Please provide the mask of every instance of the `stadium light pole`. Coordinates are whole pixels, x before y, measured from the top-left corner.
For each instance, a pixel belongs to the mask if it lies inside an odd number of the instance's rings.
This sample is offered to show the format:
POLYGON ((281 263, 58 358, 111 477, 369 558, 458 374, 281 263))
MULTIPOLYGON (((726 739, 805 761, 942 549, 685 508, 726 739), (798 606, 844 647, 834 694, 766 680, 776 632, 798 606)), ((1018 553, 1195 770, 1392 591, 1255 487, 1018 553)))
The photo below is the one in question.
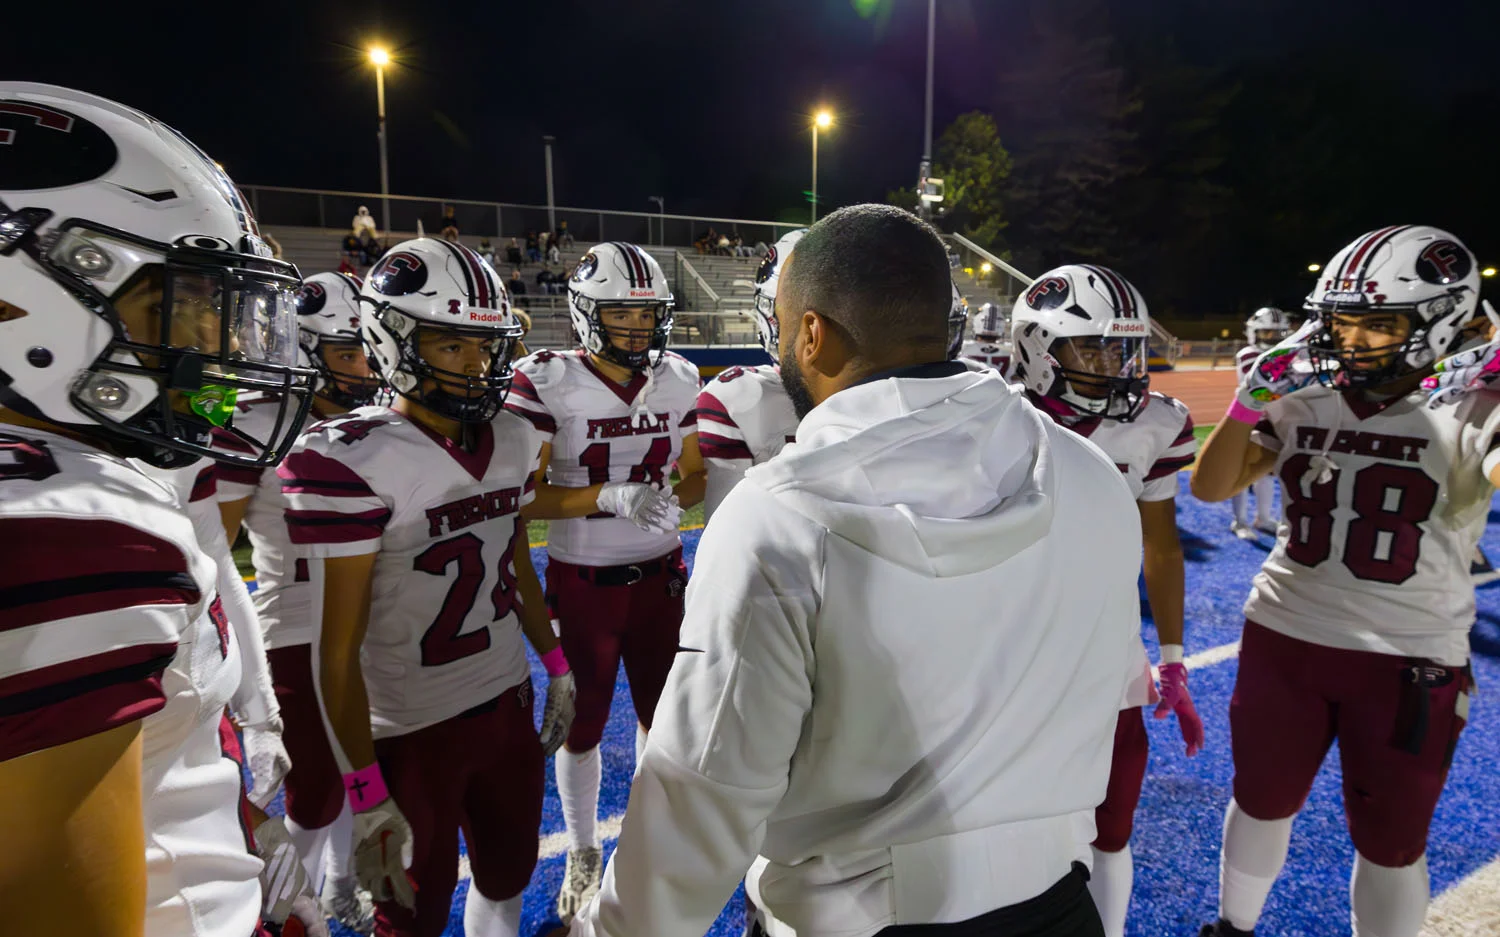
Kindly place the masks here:
POLYGON ((547 204, 549 223, 549 231, 555 232, 557 228, 555 212, 552 153, 552 147, 555 137, 551 135, 545 135, 541 138, 544 146, 547 204))
POLYGON ((659 218, 658 225, 658 230, 659 244, 664 245, 664 196, 654 195, 648 196, 648 200, 656 203, 658 207, 659 218))
POLYGON ((815 223, 817 219, 817 159, 819 130, 831 127, 833 120, 831 112, 826 109, 821 109, 815 114, 812 124, 812 170, 811 193, 811 222, 815 223))
POLYGON ((928 13, 924 143, 923 154, 919 168, 918 204, 920 216, 925 220, 931 220, 931 202, 923 197, 926 192, 928 178, 932 170, 933 100, 934 77, 936 0, 928 0, 928 13))
POLYGON ((384 236, 389 240, 391 231, 389 205, 389 185, 385 99, 383 73, 385 68, 390 62, 389 52, 381 47, 373 47, 368 51, 369 59, 375 67, 376 73, 378 120, 378 133, 382 203, 382 221, 384 236))

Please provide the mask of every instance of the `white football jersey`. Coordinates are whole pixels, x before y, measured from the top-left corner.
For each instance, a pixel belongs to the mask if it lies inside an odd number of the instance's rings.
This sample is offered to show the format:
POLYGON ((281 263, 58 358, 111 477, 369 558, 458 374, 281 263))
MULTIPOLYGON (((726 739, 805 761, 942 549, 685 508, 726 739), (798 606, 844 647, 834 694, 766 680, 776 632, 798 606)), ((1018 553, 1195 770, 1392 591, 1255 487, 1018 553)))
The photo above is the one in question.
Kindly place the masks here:
POLYGON ((1469 564, 1486 520, 1493 491, 1482 467, 1500 422, 1500 395, 1484 392, 1467 393, 1458 403, 1429 410, 1425 390, 1378 404, 1315 384, 1271 403, 1250 440, 1278 454, 1274 473, 1282 482, 1283 514, 1276 545, 1256 577, 1244 610, 1247 618, 1284 634, 1325 646, 1431 659, 1447 666, 1468 661, 1468 633, 1476 614, 1469 564))
MULTIPOLYGON (((249 468, 221 463, 217 471, 217 502, 228 502, 250 499, 242 522, 251 545, 257 587, 252 597, 268 649, 315 643, 322 623, 314 618, 310 566, 307 557, 298 557, 289 539, 285 517, 287 502, 274 467, 249 468)), ((255 438, 270 438, 280 411, 280 400, 267 395, 238 402, 232 424, 255 438)), ((215 447, 236 448, 234 438, 225 434, 215 434, 215 447)))
POLYGON ((971 339, 964 343, 959 355, 960 358, 971 360, 997 371, 1003 376, 1008 373, 1013 353, 1011 343, 1007 341, 997 341, 993 342, 971 339))
POLYGON ((13 545, 0 569, 0 613, 0 760, 14 758, 142 720, 142 793, 147 879, 146 933, 168 937, 243 937, 254 930, 259 914, 261 861, 250 853, 240 821, 241 771, 220 747, 219 724, 241 677, 239 654, 215 587, 217 568, 203 551, 179 501, 203 469, 178 470, 180 490, 97 448, 36 429, 0 428, 0 542, 13 545))
MULTIPOLYGON (((667 489, 667 475, 681 454, 683 439, 697 434, 696 402, 700 385, 697 368, 683 357, 667 351, 649 378, 641 371, 624 387, 599 372, 581 349, 569 352, 540 351, 518 362, 506 409, 527 419, 551 446, 548 479, 553 486, 583 488, 607 482, 642 481, 667 489)), ((548 554, 565 562, 590 566, 614 566, 663 557, 680 546, 679 532, 662 533, 643 531, 628 520, 601 512, 587 517, 549 521, 548 554)))
POLYGON ((1148 403, 1133 421, 1087 419, 1070 427, 1101 448, 1117 465, 1137 501, 1160 501, 1176 497, 1179 488, 1177 473, 1192 464, 1196 450, 1193 424, 1187 406, 1175 399, 1154 391, 1149 393, 1148 403))
POLYGON ((774 365, 734 367, 723 371, 699 393, 696 405, 700 430, 699 445, 708 474, 708 487, 704 505, 706 520, 749 467, 772 459, 788 443, 794 441, 799 420, 774 365))
POLYGON ((533 481, 540 441, 527 422, 505 413, 481 429, 476 449, 470 453, 394 410, 372 405, 315 425, 299 439, 277 471, 288 503, 285 515, 290 543, 309 563, 315 620, 321 623, 322 559, 377 553, 372 580, 371 611, 361 655, 374 739, 408 733, 460 714, 530 679, 519 621, 513 552, 518 539, 527 536, 518 511, 534 497, 533 481))
POLYGON ((1238 375, 1243 379, 1254 363, 1265 351, 1250 344, 1237 351, 1235 358, 1235 364, 1238 375))

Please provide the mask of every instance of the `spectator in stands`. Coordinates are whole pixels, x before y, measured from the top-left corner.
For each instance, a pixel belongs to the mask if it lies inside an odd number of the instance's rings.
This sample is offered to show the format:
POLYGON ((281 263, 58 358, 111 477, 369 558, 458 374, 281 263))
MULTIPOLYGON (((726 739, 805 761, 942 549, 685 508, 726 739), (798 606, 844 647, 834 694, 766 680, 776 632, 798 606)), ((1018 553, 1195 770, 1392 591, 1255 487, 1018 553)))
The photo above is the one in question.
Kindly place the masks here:
POLYGON ((377 234, 376 224, 367 207, 360 205, 352 222, 352 228, 356 237, 360 238, 363 231, 368 230, 373 237, 377 234))
POLYGON ((527 260, 533 263, 540 262, 541 258, 538 235, 534 229, 527 232, 525 243, 527 260))
POLYGON ((561 253, 558 239, 554 237, 550 245, 545 258, 546 262, 550 264, 556 264, 561 263, 561 253))
POLYGON ((555 277, 549 266, 544 265, 536 276, 535 281, 538 287, 538 293, 541 295, 552 295, 555 291, 555 277))
POLYGON ((748 248, 744 245, 743 238, 736 232, 731 242, 731 249, 734 257, 739 257, 748 256, 750 252, 748 248))
POLYGON ((568 228, 568 222, 565 220, 560 220, 554 235, 554 243, 564 250, 573 248, 574 239, 568 228))
POLYGON ((508 265, 517 266, 523 263, 522 253, 517 239, 512 236, 506 249, 506 261, 508 265))
POLYGON ((485 261, 493 266, 495 261, 495 254, 489 239, 486 237, 480 239, 477 252, 485 261))
POLYGON ((527 288, 519 268, 513 268, 511 276, 506 286, 512 296, 520 296, 527 294, 527 288))
POLYGON ((261 228, 260 235, 267 246, 271 249, 273 257, 278 260, 283 259, 283 251, 281 246, 269 232, 261 228))
POLYGON ((551 239, 551 232, 543 230, 539 235, 539 252, 542 259, 546 257, 551 239))
POLYGON ((364 263, 362 257, 363 251, 358 230, 353 229, 343 237, 340 249, 341 260, 340 271, 346 264, 356 269, 364 263))
POLYGON ((367 267, 374 264, 384 252, 383 246, 376 240, 372 229, 365 229, 360 242, 362 264, 367 267))
POLYGON ((455 210, 453 206, 445 206, 440 229, 440 236, 453 243, 457 243, 459 238, 459 231, 455 215, 455 210))
POLYGON ((721 256, 730 256, 731 252, 731 243, 727 235, 720 235, 717 244, 715 253, 721 256))

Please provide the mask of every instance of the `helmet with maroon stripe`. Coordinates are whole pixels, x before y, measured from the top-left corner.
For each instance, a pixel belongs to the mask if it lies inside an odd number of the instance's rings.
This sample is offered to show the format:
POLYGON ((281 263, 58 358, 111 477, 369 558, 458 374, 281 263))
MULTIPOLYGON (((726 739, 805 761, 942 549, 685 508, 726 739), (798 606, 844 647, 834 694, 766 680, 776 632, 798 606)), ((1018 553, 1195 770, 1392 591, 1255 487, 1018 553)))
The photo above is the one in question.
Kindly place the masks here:
POLYGON ((1247 319, 1245 328, 1247 344, 1261 350, 1268 350, 1280 343, 1293 331, 1291 320, 1286 312, 1278 308, 1269 306, 1258 309, 1247 319))
POLYGON ((773 360, 779 361, 779 324, 775 314, 775 299, 781 271, 796 245, 806 233, 806 228, 791 231, 784 235, 770 248, 758 267, 755 279, 754 305, 757 334, 762 346, 773 360))
POLYGON ((1012 379, 1049 401, 1066 415, 1129 421, 1136 417, 1147 401, 1148 383, 1146 348, 1150 327, 1148 311, 1139 291, 1116 271, 1093 265, 1064 265, 1037 277, 1013 308, 1012 329, 1014 352, 1012 379))
POLYGON ((973 320, 973 329, 975 338, 981 341, 996 342, 1007 336, 1009 332, 1009 310, 997 303, 983 303, 973 320))
POLYGON ((949 360, 956 359, 961 352, 965 338, 968 324, 968 307, 967 302, 960 292, 956 283, 950 280, 952 291, 952 300, 948 317, 948 341, 947 356, 949 360))
POLYGON ((593 246, 578 263, 568 281, 567 291, 571 322, 578 340, 589 353, 633 370, 654 368, 664 353, 673 324, 674 298, 662 268, 650 254, 636 245, 624 242, 606 242, 593 246), (650 329, 606 328, 602 316, 606 310, 654 309, 654 324, 650 329), (637 351, 634 346, 639 343, 645 346, 637 351), (625 348, 616 343, 623 340, 625 348))
POLYGON ((110 445, 115 451, 163 468, 184 465, 202 457, 257 467, 276 463, 297 435, 312 397, 312 373, 297 367, 296 323, 291 296, 301 280, 295 265, 274 259, 241 193, 218 165, 180 133, 150 116, 105 98, 57 86, 0 81, 0 405, 110 445), (237 393, 275 392, 281 408, 271 433, 260 439, 230 423, 237 393), (216 426, 239 442, 232 453, 210 445, 216 426))
POLYGON ((464 423, 489 422, 499 413, 512 380, 511 357, 524 331, 511 310, 509 299, 492 267, 470 248, 446 240, 423 237, 396 244, 372 267, 361 289, 360 332, 374 368, 393 392, 445 417, 464 423), (420 351, 420 338, 433 333, 483 339, 489 360, 481 375, 442 369, 425 360, 420 351))
POLYGON ((299 365, 317 371, 316 393, 342 408, 353 409, 371 403, 382 384, 377 377, 352 375, 334 370, 328 360, 328 355, 352 347, 364 355, 360 329, 360 305, 361 281, 350 273, 326 272, 307 277, 296 293, 295 303, 298 314, 299 365))
POLYGON ((1456 349, 1464 338, 1464 328, 1476 314, 1481 274, 1472 252, 1451 233, 1429 226, 1400 225, 1381 228, 1356 238, 1323 267, 1316 285, 1303 307, 1320 320, 1322 327, 1309 337, 1309 347, 1320 381, 1342 387, 1375 386, 1425 368, 1456 349), (1374 317, 1364 335, 1376 334, 1398 318, 1406 320, 1404 339, 1375 347, 1345 347, 1336 334, 1335 322, 1352 322, 1354 317, 1374 317))

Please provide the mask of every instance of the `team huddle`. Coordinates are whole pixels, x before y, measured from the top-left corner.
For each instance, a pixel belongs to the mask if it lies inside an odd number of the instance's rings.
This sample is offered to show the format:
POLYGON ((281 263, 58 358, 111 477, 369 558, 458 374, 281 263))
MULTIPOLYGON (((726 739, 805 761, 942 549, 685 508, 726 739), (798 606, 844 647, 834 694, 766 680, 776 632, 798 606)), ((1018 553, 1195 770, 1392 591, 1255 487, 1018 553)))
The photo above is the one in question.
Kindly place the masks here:
MULTIPOLYGON (((528 351, 504 286, 488 263, 463 245, 424 237, 391 246, 362 281, 343 273, 306 277, 271 255, 234 183, 193 144, 155 119, 101 98, 50 86, 0 82, 0 546, 0 808, 10 857, 0 859, 0 897, 21 931, 197 937, 327 933, 328 916, 361 933, 438 937, 449 923, 463 837, 472 876, 462 917, 468 935, 515 937, 538 853, 546 761, 552 757, 569 845, 556 914, 587 934, 604 873, 598 824, 602 739, 622 664, 637 719, 637 761, 680 647, 688 579, 678 524, 701 501, 709 522, 747 471, 797 447, 801 405, 777 319, 778 282, 805 231, 782 237, 757 272, 754 323, 771 364, 727 369, 704 386, 694 365, 671 351, 673 293, 657 260, 632 243, 599 243, 571 271, 566 297, 577 348, 528 351), (545 582, 533 568, 526 521, 549 520, 545 582), (250 595, 229 552, 244 530, 257 585, 250 595), (542 700, 534 700, 527 644, 549 674, 542 700), (284 789, 285 817, 265 813, 284 789)), ((1427 908, 1426 833, 1469 707, 1468 630, 1476 614, 1469 569, 1499 475, 1500 344, 1489 344, 1474 257, 1456 237, 1428 226, 1391 226, 1358 237, 1324 267, 1300 326, 1268 307, 1248 321, 1236 401, 1199 450, 1186 406, 1149 388, 1147 301, 1127 279, 1105 266, 1070 264, 1039 275, 1009 310, 989 303, 971 315, 953 290, 947 357, 1010 383, 1009 392, 1104 452, 1138 503, 1143 584, 1161 646, 1154 668, 1138 635, 1126 657, 1107 788, 1094 813, 1088 888, 1109 937, 1123 937, 1134 874, 1129 841, 1149 758, 1143 708, 1176 720, 1187 757, 1206 744, 1188 681, 1183 558, 1174 505, 1184 469, 1200 499, 1235 500, 1235 534, 1275 531, 1276 543, 1250 589, 1231 720, 1235 788, 1225 816, 1218 917, 1203 937, 1250 935, 1285 859, 1292 825, 1333 742, 1338 740, 1349 832, 1358 852, 1351 884, 1354 934, 1415 937, 1427 908), (1282 518, 1272 518, 1272 478, 1281 481, 1282 518)), ((749 921, 762 933, 787 932, 761 910, 751 875, 749 921)))

